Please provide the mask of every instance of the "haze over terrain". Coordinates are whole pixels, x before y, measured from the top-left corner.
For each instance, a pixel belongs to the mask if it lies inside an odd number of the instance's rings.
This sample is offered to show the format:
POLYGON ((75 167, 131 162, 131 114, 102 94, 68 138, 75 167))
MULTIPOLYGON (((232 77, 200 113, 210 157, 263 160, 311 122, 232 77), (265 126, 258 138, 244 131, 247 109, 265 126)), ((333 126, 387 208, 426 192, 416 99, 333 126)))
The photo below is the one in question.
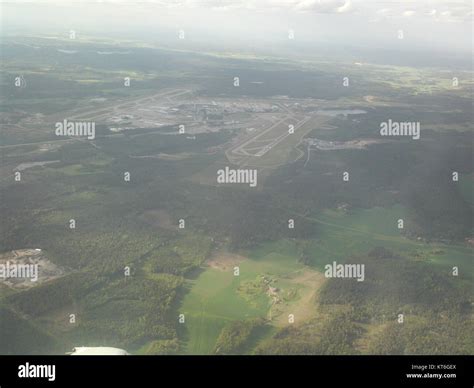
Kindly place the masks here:
POLYGON ((60 1, 1 1, 0 71, 0 354, 254 354, 383 355, 406 354, 474 354, 474 226, 472 2, 431 0, 278 0, 60 1))
POLYGON ((419 57, 429 52, 429 58, 422 64, 437 66, 436 59, 444 59, 448 54, 466 65, 472 51, 472 2, 468 0, 445 1, 441 0, 387 0, 383 1, 367 0, 202 0, 135 1, 117 0, 102 1, 84 0, 67 1, 38 0, 34 1, 2 1, 2 33, 7 35, 21 33, 66 36, 70 29, 84 35, 90 34, 156 43, 178 49, 239 50, 300 58, 306 56, 319 57, 327 53, 350 54, 363 60, 367 57, 383 63, 423 61, 419 57), (185 39, 175 40, 179 30, 184 31, 185 39), (293 31, 294 39, 288 40, 289 29, 293 31), (404 39, 399 39, 398 32, 403 31, 404 39))

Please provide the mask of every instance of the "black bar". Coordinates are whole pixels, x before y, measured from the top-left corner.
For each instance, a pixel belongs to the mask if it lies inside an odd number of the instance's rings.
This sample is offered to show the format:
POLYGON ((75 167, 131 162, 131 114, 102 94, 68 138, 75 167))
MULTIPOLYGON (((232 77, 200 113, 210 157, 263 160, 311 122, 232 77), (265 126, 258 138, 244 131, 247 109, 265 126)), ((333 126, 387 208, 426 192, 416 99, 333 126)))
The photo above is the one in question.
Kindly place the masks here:
POLYGON ((96 386, 111 387, 115 384, 119 387, 130 386, 134 387, 147 386, 172 386, 181 387, 186 382, 195 384, 218 385, 222 387, 236 385, 254 387, 258 384, 267 387, 271 384, 311 387, 333 387, 337 386, 358 387, 373 385, 381 387, 421 386, 426 387, 473 387, 473 356, 223 356, 0 356, 0 388, 8 388, 32 385, 51 386, 96 386), (27 366, 26 362, 31 369, 31 365, 54 365, 54 381, 49 381, 47 377, 19 377, 20 366, 27 366), (416 377, 408 377, 407 373, 421 375, 416 377))

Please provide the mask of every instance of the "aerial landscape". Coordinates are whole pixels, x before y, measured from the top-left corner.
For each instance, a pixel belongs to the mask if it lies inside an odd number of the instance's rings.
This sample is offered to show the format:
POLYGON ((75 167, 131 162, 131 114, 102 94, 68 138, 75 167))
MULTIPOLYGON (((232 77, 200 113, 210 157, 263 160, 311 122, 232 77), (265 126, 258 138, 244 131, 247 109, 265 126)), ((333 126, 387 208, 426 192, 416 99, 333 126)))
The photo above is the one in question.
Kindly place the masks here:
MULTIPOLYGON (((271 43, 227 44, 220 35, 207 44, 179 23, 170 22, 169 32, 126 34, 125 29, 88 29, 66 19, 33 30, 34 8, 24 19, 25 26, 8 22, 1 35, 0 192, 0 354, 65 354, 77 347, 113 347, 135 355, 351 355, 474 354, 473 288, 474 208, 472 36, 465 35, 467 50, 447 44, 425 51, 401 46, 410 38, 409 27, 387 27, 387 40, 393 39, 393 46, 366 47, 337 42, 327 49, 324 42, 299 42, 298 24, 281 26, 281 39, 271 43)), ((361 1, 322 1, 321 15, 353 13, 361 1)), ((6 2, 4 12, 14 20, 18 5, 6 2)), ((452 28, 472 29, 472 15, 452 28)), ((413 8, 388 3, 389 8, 403 14, 413 8)), ((415 8, 416 15, 426 15, 427 10, 415 8)), ((280 1, 292 4, 319 2, 280 1)), ((313 12, 299 7, 295 12, 313 12)), ((434 1, 441 10, 444 2, 434 1)))

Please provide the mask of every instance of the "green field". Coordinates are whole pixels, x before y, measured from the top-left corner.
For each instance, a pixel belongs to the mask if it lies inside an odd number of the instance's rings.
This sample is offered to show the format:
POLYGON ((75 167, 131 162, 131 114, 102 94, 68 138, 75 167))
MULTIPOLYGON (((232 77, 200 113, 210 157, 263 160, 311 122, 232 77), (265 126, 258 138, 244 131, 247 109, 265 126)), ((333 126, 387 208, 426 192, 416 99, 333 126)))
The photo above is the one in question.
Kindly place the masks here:
MULTIPOLYGON (((212 352, 217 338, 225 324, 235 320, 242 320, 257 317, 268 317, 270 305, 269 297, 262 292, 253 298, 244 298, 238 289, 243 283, 254 281, 262 274, 279 280, 277 284, 283 289, 296 289, 300 296, 288 304, 290 313, 292 307, 296 310, 302 295, 315 290, 317 283, 302 284, 292 281, 294 276, 312 270, 297 261, 303 250, 311 259, 310 265, 319 271, 323 270, 325 264, 335 261, 342 261, 353 255, 363 255, 378 246, 383 246, 402 256, 415 260, 426 261, 448 266, 458 265, 461 271, 466 269, 468 276, 472 276, 472 249, 459 243, 451 245, 410 240, 404 237, 397 228, 396 221, 406 213, 404 208, 398 206, 389 208, 358 209, 349 214, 338 211, 328 210, 317 216, 307 218, 319 222, 319 239, 310 241, 284 240, 264 244, 254 249, 240 252, 249 259, 240 263, 240 277, 233 276, 232 270, 224 271, 207 267, 196 280, 189 281, 191 289, 184 299, 180 312, 186 314, 186 354, 208 354, 212 352)), ((278 320, 271 322, 276 325, 278 320)))
POLYGON ((319 269, 330 260, 340 260, 352 255, 363 254, 377 246, 383 246, 401 255, 411 258, 446 265, 456 265, 464 267, 472 275, 473 271, 472 264, 472 249, 464 244, 452 244, 430 243, 409 239, 403 236, 401 232, 397 227, 397 220, 401 218, 405 220, 405 228, 407 220, 406 216, 407 212, 401 205, 388 208, 357 209, 350 214, 328 210, 321 215, 306 217, 320 224, 320 233, 318 241, 311 243, 311 250, 312 264, 319 269))
MULTIPOLYGON (((270 299, 264 291, 258 290, 259 277, 264 276, 276 280, 275 284, 283 290, 297 289, 305 287, 302 285, 294 284, 291 280, 293 276, 306 270, 303 265, 297 262, 297 253, 294 243, 284 240, 268 244, 248 252, 248 259, 239 263, 240 275, 234 276, 232 267, 226 271, 213 268, 206 268, 196 280, 190 280, 191 291, 186 295, 179 311, 186 316, 186 354, 208 354, 212 352, 217 338, 224 325, 232 321, 260 317, 266 318, 271 305, 270 299), (253 289, 253 285, 257 285, 257 290, 253 289)), ((289 300, 288 305, 294 304, 299 299, 289 300)))

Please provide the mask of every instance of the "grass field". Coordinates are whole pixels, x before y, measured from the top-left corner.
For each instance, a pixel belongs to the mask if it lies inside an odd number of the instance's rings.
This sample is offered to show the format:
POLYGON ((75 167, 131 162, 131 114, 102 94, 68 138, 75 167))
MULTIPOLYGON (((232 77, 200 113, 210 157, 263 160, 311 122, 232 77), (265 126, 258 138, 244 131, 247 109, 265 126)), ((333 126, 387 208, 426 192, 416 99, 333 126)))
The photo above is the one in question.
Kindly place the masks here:
POLYGON ((196 279, 190 281, 190 292, 185 296, 180 312, 185 314, 186 318, 185 352, 191 354, 207 354, 212 353, 216 340, 225 324, 235 320, 241 320, 257 317, 271 318, 271 327, 282 327, 288 324, 288 314, 294 314, 296 324, 311 318, 317 313, 315 308, 318 291, 325 279, 321 272, 327 263, 344 260, 353 255, 364 255, 374 247, 382 246, 408 258, 446 266, 457 265, 461 271, 466 270, 472 277, 472 249, 462 244, 451 245, 410 240, 402 236, 395 221, 404 217, 405 209, 397 206, 390 208, 359 209, 347 214, 341 211, 326 211, 322 214, 306 217, 319 223, 319 238, 305 243, 305 253, 310 257, 310 268, 298 262, 301 251, 301 241, 283 240, 264 244, 251 250, 239 252, 245 260, 222 269, 207 267, 196 279), (259 289, 259 279, 263 276, 272 280, 271 286, 280 288, 282 304, 272 305, 271 299, 263 289, 259 289), (233 265, 240 267, 240 276, 233 276, 233 265))
POLYGON ((216 340, 225 324, 235 320, 241 320, 259 317, 271 319, 274 326, 281 326, 285 322, 288 314, 292 313, 296 314, 295 321, 303 315, 303 311, 308 310, 300 305, 310 302, 308 295, 312 294, 322 278, 320 274, 304 266, 297 261, 297 252, 292 241, 281 240, 244 253, 247 258, 236 264, 240 270, 240 276, 234 276, 233 270, 234 266, 222 269, 208 267, 201 273, 197 279, 190 281, 191 291, 186 295, 179 312, 185 314, 186 320, 186 347, 185 352, 189 354, 207 354, 212 353, 216 340), (281 301, 277 306, 272 306, 272 300, 267 294, 265 284, 261 282, 263 276, 271 281, 271 286, 280 289, 281 301))
POLYGON ((397 227, 397 220, 401 218, 406 220, 406 210, 400 206, 388 208, 359 209, 347 214, 341 212, 328 210, 316 216, 308 216, 307 218, 320 224, 320 231, 318 240, 313 242, 310 247, 312 263, 315 267, 322 269, 323 265, 332 260, 340 260, 352 255, 363 254, 377 246, 382 246, 409 258, 426 261, 449 266, 457 265, 466 269, 472 276, 473 272, 472 261, 473 253, 471 248, 464 244, 452 244, 428 243, 421 241, 415 241, 404 237, 397 227))

